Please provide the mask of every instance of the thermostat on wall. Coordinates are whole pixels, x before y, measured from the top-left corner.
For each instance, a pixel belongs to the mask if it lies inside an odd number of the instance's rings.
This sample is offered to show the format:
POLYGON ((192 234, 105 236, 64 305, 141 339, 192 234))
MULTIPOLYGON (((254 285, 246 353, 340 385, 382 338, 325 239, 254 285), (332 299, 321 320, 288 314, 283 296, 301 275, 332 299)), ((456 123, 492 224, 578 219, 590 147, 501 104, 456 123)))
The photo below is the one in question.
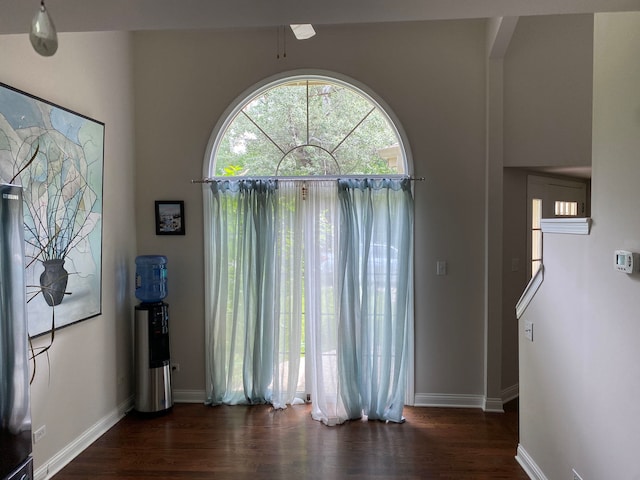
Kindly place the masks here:
POLYGON ((638 253, 633 253, 628 251, 620 250, 616 250, 614 258, 614 268, 618 271, 629 274, 638 272, 640 266, 640 262, 639 258, 638 253))

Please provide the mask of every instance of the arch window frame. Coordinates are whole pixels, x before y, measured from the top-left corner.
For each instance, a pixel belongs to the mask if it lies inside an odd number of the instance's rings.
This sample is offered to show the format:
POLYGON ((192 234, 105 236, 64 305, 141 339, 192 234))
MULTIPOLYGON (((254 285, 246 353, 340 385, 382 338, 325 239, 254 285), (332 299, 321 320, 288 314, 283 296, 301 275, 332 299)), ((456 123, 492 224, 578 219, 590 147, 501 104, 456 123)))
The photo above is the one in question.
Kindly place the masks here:
MULTIPOLYGON (((363 174, 339 174, 304 176, 296 176, 278 175, 276 170, 275 174, 267 176, 259 175, 247 175, 247 178, 271 178, 324 179, 356 177, 404 177, 413 175, 413 159, 406 134, 399 120, 393 111, 385 101, 367 86, 356 80, 334 72, 315 70, 295 70, 280 73, 267 78, 245 89, 223 112, 211 133, 205 153, 203 168, 203 178, 217 178, 215 174, 216 166, 216 155, 228 127, 251 101, 271 89, 291 82, 308 80, 315 81, 325 81, 343 86, 352 90, 361 95, 383 114, 396 136, 401 157, 404 167, 404 173, 379 175, 363 174)), ((299 148, 306 145, 300 145, 294 148, 299 148)), ((287 151, 280 160, 286 157, 287 151)), ((311 146, 321 148, 316 145, 311 146)))

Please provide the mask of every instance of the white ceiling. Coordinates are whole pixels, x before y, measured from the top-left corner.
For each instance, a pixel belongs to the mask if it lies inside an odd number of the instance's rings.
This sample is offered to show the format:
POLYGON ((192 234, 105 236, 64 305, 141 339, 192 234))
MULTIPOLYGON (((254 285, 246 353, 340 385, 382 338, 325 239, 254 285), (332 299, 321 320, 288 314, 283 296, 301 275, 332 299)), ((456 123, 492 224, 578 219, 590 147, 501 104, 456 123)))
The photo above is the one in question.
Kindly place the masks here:
MULTIPOLYGON (((396 21, 411 21, 439 19, 482 18, 509 16, 522 16, 548 14, 589 13, 608 11, 640 11, 640 0, 46 0, 46 5, 59 32, 103 31, 125 31, 167 29, 202 29, 270 27, 295 23, 311 23, 315 25, 369 23, 396 21)), ((0 0, 0 34, 26 33, 41 0, 0 0)))

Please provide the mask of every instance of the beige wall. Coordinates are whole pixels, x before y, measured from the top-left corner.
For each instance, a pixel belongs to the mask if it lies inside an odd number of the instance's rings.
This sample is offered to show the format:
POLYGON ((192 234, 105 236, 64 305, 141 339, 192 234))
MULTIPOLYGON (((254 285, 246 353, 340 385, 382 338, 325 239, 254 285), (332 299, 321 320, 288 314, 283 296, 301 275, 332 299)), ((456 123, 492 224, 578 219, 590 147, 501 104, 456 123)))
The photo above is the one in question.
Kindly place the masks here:
POLYGON ((501 296, 503 320, 502 341, 502 384, 506 387, 518 384, 518 324, 515 312, 515 307, 528 282, 527 271, 527 237, 528 227, 526 219, 527 215, 527 170, 512 168, 505 168, 503 180, 503 279, 501 296))
POLYGON ((593 15, 565 15, 525 17, 519 19, 504 59, 504 165, 503 206, 502 359, 502 386, 508 388, 518 384, 517 323, 515 317, 515 306, 527 283, 526 169, 547 166, 589 166, 591 162, 591 122, 593 55, 593 15), (519 263, 516 271, 512 266, 514 258, 519 263))
MULTIPOLYGON (((120 33, 60 35, 60 51, 52 58, 39 57, 32 49, 27 35, 0 36, 2 59, 0 63, 0 81, 106 123, 104 175, 102 296, 102 315, 58 331, 49 356, 50 367, 42 356, 37 364, 37 373, 32 388, 32 416, 34 430, 46 424, 46 435, 34 448, 35 468, 43 472, 51 460, 54 469, 63 449, 95 424, 118 413, 119 405, 125 403, 132 393, 131 386, 132 361, 130 328, 131 310, 132 263, 135 255, 136 227, 134 221, 134 197, 133 112, 131 50, 130 36, 120 33)), ((38 339, 36 346, 44 343, 44 339, 38 339)))
POLYGON ((505 122, 504 165, 509 167, 560 166, 589 166, 591 161, 591 126, 593 43, 593 15, 565 15, 561 16, 537 16, 520 18, 505 58, 505 122))
POLYGON ((640 148, 640 62, 640 14, 596 14, 594 41, 592 231, 590 236, 544 234, 545 280, 522 320, 534 321, 534 343, 529 342, 520 337, 521 412, 520 429, 520 445, 548 479, 571 478, 572 467, 585 479, 640 478, 640 465, 637 459, 637 447, 640 443, 640 379, 637 374, 640 300, 638 293, 640 282, 638 274, 631 276, 614 271, 612 264, 615 248, 640 252, 640 225, 637 220, 640 191, 640 164, 637 159, 640 148))
POLYGON ((340 27, 318 27, 318 36, 304 42, 288 41, 286 59, 276 59, 276 30, 214 32, 141 32, 135 34, 137 175, 138 249, 140 254, 165 253, 169 260, 169 301, 171 308, 173 361, 181 363, 181 371, 173 377, 177 390, 198 392, 204 389, 202 194, 200 186, 188 183, 201 177, 204 153, 211 131, 225 109, 243 90, 278 72, 314 67, 348 76, 368 86, 389 104, 405 128, 413 154, 415 174, 428 180, 416 184, 416 342, 416 396, 419 402, 429 401, 431 394, 483 395, 483 325, 483 222, 484 174, 485 136, 485 22, 481 20, 340 27), (159 199, 184 199, 186 204, 187 236, 170 238, 154 236, 153 201, 159 199), (449 275, 436 277, 434 264, 440 259, 449 261, 449 275))
MULTIPOLYGON (((60 51, 50 60, 34 55, 25 36, 2 36, 3 58, 1 80, 106 123, 103 273, 103 315, 58 332, 51 358, 51 385, 44 374, 34 384, 34 427, 47 424, 47 436, 35 447, 36 466, 40 468, 89 428, 117 410, 131 394, 131 333, 133 257, 139 254, 166 254, 169 259, 169 291, 172 361, 181 364, 181 371, 174 375, 174 389, 185 398, 204 399, 203 239, 201 187, 189 182, 202 176, 203 160, 209 135, 222 113, 239 94, 257 82, 279 72, 315 68, 348 76, 368 86, 389 104, 404 127, 413 153, 414 174, 428 179, 416 185, 416 289, 415 390, 417 403, 429 403, 449 396, 474 402, 483 397, 485 385, 484 289, 485 215, 485 113, 486 83, 485 21, 476 20, 318 28, 318 35, 309 41, 287 43, 287 59, 277 59, 275 30, 204 32, 200 31, 78 34, 61 36, 60 51), (185 200, 186 236, 155 236, 154 200, 185 200), (435 276, 435 260, 448 260, 448 276, 435 276)), ((505 165, 514 157, 531 163, 546 152, 530 155, 531 139, 519 135, 538 125, 516 105, 532 92, 518 90, 527 67, 549 79, 584 72, 584 57, 592 52, 584 27, 591 20, 582 16, 566 18, 566 26, 582 43, 569 39, 564 55, 583 59, 558 71, 546 67, 546 55, 530 56, 529 50, 553 33, 560 44, 564 43, 557 18, 536 16, 538 29, 528 23, 514 35, 515 47, 505 56, 505 165)), ((584 129, 584 87, 581 82, 570 117, 561 125, 577 133, 568 136, 542 130, 535 134, 547 143, 581 158, 585 142, 591 145, 591 132, 584 129)), ((503 365, 513 360, 513 332, 502 328, 503 365)), ((537 92, 539 105, 554 106, 545 96, 557 94, 558 82, 537 92)), ((511 387, 514 376, 511 362, 501 372, 502 388, 511 387)), ((511 249, 505 241, 504 268, 510 268, 511 249)), ((553 52, 556 44, 547 42, 545 47, 553 52)), ((548 159, 562 162, 566 154, 548 159)))

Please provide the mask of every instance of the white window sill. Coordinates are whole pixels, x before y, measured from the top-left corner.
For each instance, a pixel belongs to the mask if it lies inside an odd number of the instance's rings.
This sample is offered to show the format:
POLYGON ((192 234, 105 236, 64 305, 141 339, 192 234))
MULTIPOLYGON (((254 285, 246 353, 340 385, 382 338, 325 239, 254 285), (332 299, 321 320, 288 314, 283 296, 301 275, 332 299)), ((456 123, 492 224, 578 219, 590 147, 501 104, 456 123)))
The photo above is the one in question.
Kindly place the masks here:
POLYGON ((571 218, 564 218, 542 219, 541 222, 541 229, 543 233, 577 234, 578 235, 590 235, 591 218, 571 218))

